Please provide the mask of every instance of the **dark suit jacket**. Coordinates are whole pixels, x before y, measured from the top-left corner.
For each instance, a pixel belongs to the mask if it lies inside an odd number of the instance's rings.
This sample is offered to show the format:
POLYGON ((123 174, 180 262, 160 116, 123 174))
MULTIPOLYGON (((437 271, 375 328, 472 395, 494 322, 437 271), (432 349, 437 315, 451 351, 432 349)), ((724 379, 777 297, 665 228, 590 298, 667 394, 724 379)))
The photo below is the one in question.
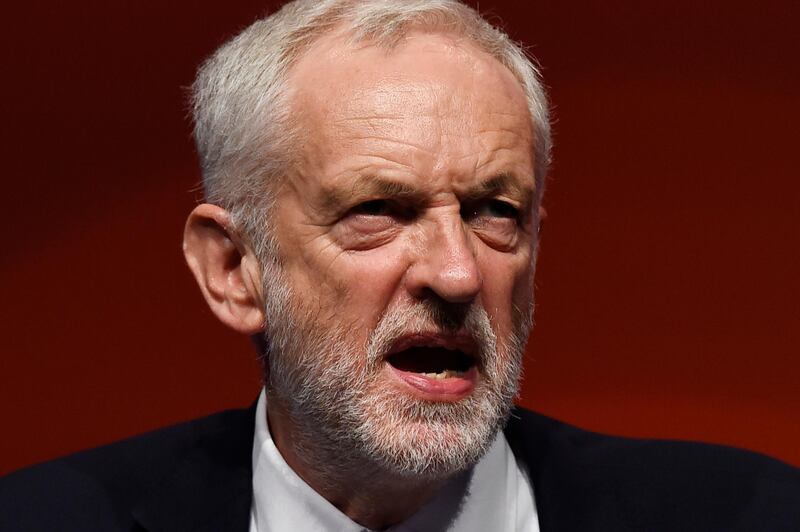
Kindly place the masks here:
MULTIPOLYGON (((516 409, 504 433, 515 454, 529 469, 542 531, 800 531, 800 470, 781 462, 749 452, 704 444, 630 439, 604 436, 588 432, 522 409, 516 409)), ((0 479, 0 531, 92 531, 97 530, 248 531, 251 498, 251 461, 254 425, 254 408, 247 410, 229 411, 23 470, 0 479)))

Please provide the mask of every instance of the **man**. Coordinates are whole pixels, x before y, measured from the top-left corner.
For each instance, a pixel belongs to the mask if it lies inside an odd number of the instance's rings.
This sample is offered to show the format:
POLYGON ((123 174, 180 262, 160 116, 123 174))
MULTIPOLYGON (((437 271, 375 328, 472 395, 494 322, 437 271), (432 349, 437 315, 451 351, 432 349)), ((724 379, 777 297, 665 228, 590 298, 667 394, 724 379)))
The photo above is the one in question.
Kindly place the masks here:
POLYGON ((265 390, 252 410, 222 414, 23 471, 6 479, 0 489, 0 528, 32 530, 476 530, 794 530, 800 522, 800 474, 790 467, 762 456, 704 445, 624 440, 590 434, 512 407, 531 321, 540 206, 550 145, 546 101, 535 69, 516 46, 467 7, 452 0, 383 1, 299 0, 251 26, 220 49, 202 66, 194 86, 195 129, 207 200, 189 215, 183 244, 188 263, 211 309, 225 325, 254 338, 263 356, 265 390))

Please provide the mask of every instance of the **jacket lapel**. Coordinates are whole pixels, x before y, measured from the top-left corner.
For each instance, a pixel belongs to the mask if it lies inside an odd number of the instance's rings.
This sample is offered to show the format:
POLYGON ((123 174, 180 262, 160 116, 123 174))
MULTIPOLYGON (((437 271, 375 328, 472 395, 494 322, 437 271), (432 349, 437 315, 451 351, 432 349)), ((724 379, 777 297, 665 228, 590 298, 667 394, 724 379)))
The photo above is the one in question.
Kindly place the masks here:
POLYGON ((567 426, 557 421, 527 410, 514 406, 504 433, 517 461, 525 467, 533 485, 534 495, 540 528, 541 532, 560 531, 581 531, 589 529, 582 524, 587 514, 579 501, 583 492, 581 483, 576 480, 572 456, 575 452, 569 434, 563 434, 567 426))
POLYGON ((247 532, 249 525, 252 491, 252 453, 255 407, 248 410, 230 413, 223 424, 212 431, 199 433, 191 449, 182 456, 177 457, 175 466, 134 508, 132 513, 137 522, 147 531, 205 531, 218 530, 247 532))

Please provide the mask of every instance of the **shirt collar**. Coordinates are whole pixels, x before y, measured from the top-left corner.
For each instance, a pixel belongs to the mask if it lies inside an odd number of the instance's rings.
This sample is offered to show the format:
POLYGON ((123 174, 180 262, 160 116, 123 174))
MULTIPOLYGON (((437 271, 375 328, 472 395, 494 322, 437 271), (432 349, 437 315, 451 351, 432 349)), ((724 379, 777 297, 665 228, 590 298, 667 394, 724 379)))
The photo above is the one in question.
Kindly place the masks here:
MULTIPOLYGON (((390 532, 403 532, 441 530, 464 532, 515 530, 518 516, 517 500, 519 493, 518 468, 504 435, 500 433, 485 456, 473 467, 449 481, 435 497, 407 520, 390 528, 390 532)), ((365 528, 350 519, 302 480, 286 463, 272 440, 266 419, 266 396, 263 389, 257 404, 253 452, 253 500, 251 512, 251 532, 277 532, 285 530, 361 532, 365 528)))

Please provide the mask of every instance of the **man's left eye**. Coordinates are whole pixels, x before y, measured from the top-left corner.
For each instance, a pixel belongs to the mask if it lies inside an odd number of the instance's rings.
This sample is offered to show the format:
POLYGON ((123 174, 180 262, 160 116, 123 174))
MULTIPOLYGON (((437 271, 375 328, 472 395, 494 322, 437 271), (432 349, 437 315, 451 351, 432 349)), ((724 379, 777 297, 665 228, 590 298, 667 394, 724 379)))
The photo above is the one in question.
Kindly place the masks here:
POLYGON ((519 215, 519 210, 511 204, 505 201, 496 199, 491 199, 478 204, 462 208, 462 216, 466 219, 475 218, 484 216, 494 218, 498 218, 517 219, 519 215))

